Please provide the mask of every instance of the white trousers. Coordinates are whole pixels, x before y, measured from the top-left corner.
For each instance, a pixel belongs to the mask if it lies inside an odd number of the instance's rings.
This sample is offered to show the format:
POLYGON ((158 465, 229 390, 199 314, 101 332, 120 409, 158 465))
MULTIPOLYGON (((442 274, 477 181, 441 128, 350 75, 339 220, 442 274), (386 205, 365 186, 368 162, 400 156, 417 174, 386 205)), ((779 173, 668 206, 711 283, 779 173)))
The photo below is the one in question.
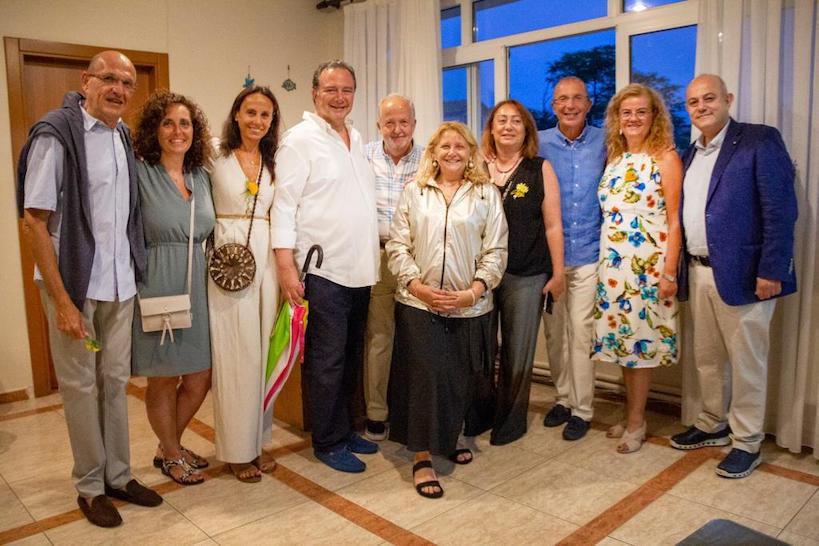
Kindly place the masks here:
POLYGON ((566 290, 560 299, 554 304, 552 314, 543 313, 543 321, 552 378, 557 390, 556 403, 571 409, 573 415, 588 421, 592 419, 595 376, 594 364, 590 358, 593 320, 593 313, 597 282, 597 264, 587 264, 577 267, 566 268, 565 279, 566 290))
POLYGON ((690 306, 693 324, 694 356, 697 377, 702 399, 702 409, 694 426, 705 432, 714 432, 724 429, 726 422, 730 426, 733 447, 752 453, 758 452, 764 436, 763 432, 767 387, 767 363, 769 347, 769 327, 775 307, 775 299, 738 306, 729 306, 723 302, 717 291, 712 268, 693 263, 689 268, 690 306), (725 376, 730 368, 730 377, 725 376))

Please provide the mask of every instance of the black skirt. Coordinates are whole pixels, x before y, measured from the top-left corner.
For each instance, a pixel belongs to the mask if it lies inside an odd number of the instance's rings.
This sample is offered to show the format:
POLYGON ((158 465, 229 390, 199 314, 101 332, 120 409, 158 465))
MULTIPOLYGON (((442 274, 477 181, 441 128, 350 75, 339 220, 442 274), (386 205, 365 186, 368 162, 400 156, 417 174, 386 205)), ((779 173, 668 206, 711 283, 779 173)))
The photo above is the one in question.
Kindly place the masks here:
POLYGON ((490 428, 494 411, 488 378, 491 368, 491 314, 470 318, 447 318, 397 302, 395 309, 395 335, 389 384, 390 439, 406 445, 409 451, 427 451, 439 455, 449 455, 456 449, 458 437, 463 428, 465 435, 476 435, 490 428))

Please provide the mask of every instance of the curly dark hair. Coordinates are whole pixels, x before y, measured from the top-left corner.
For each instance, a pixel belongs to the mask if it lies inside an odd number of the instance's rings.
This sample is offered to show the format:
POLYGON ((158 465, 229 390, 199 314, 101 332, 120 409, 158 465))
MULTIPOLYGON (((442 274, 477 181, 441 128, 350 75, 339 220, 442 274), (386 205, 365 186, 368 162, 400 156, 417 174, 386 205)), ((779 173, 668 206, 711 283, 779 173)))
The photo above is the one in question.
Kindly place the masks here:
POLYGON ((160 163, 161 149, 157 139, 157 131, 169 107, 175 104, 180 104, 186 107, 190 114, 193 127, 193 134, 192 143, 185 155, 183 166, 184 172, 189 172, 198 167, 210 167, 213 153, 210 140, 211 139, 208 121, 199 106, 186 96, 161 89, 151 94, 142 107, 134 136, 134 150, 136 155, 148 163, 154 165, 160 163))
POLYGON ((263 162, 271 176, 271 181, 275 179, 275 154, 278 147, 280 128, 280 114, 278 102, 273 93, 268 86, 252 86, 242 90, 235 99, 223 127, 220 148, 221 153, 226 157, 241 145, 242 141, 239 127, 235 119, 245 99, 249 96, 257 93, 263 95, 272 102, 273 108, 271 124, 267 133, 261 140, 259 144, 263 162))

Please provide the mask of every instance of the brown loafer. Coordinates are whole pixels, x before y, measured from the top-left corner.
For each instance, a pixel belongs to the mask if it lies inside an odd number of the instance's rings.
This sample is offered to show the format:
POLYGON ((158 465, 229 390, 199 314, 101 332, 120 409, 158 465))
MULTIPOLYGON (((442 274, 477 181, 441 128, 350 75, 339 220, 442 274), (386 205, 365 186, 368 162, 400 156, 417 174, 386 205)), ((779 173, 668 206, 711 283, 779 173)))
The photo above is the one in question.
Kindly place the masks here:
POLYGON ((82 512, 88 521, 96 526, 109 528, 119 526, 122 522, 121 516, 116 508, 105 495, 98 495, 89 502, 83 496, 78 496, 77 502, 82 512))
POLYGON ((132 478, 123 489, 115 489, 106 484, 105 488, 105 492, 107 496, 111 497, 141 506, 152 507, 160 505, 163 501, 162 497, 154 491, 142 485, 136 480, 132 478))

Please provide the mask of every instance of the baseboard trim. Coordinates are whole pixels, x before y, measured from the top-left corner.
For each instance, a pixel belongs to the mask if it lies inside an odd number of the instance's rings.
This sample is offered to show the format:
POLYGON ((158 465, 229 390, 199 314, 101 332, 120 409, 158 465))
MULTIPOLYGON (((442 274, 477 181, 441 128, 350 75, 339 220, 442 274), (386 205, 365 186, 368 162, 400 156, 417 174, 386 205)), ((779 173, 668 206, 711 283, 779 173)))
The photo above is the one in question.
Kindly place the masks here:
POLYGON ((4 393, 0 393, 0 404, 8 403, 27 400, 29 399, 28 389, 18 389, 20 390, 11 391, 4 393))

